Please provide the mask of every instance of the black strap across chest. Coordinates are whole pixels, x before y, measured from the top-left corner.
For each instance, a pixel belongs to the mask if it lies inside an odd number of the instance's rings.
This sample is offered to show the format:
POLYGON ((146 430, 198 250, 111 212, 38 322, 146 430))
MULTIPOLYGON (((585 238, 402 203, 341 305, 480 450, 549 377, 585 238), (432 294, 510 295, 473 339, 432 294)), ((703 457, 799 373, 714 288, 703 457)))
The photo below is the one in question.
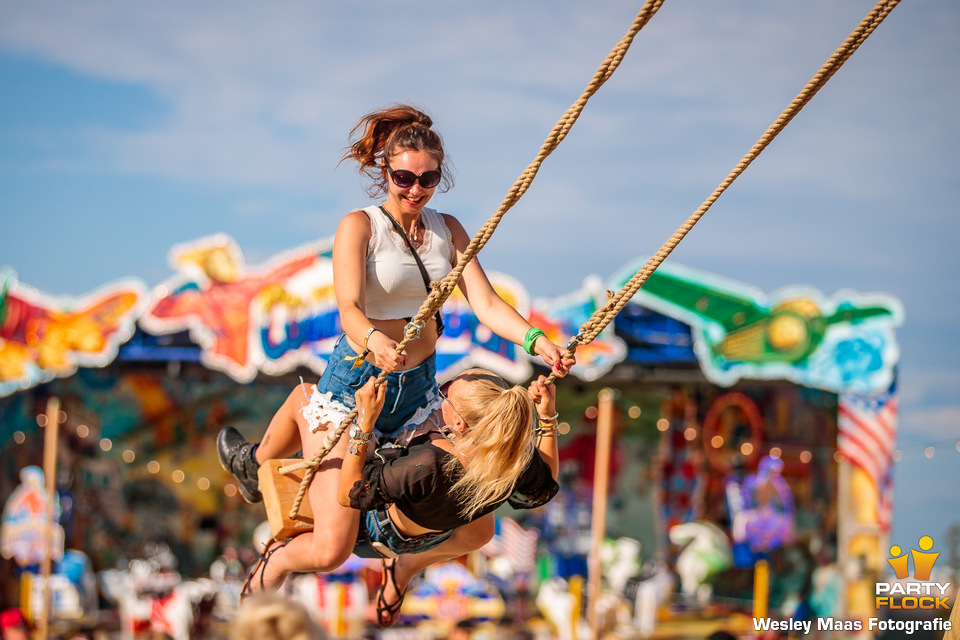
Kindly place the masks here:
MULTIPOLYGON (((426 268, 413 245, 402 227, 393 216, 388 213, 383 206, 379 206, 379 209, 393 225, 393 227, 403 239, 410 250, 415 260, 421 274, 427 293, 431 292, 430 282, 431 282, 429 274, 426 268)), ((435 317, 437 322, 438 336, 442 334, 444 327, 440 311, 438 310, 435 317)))

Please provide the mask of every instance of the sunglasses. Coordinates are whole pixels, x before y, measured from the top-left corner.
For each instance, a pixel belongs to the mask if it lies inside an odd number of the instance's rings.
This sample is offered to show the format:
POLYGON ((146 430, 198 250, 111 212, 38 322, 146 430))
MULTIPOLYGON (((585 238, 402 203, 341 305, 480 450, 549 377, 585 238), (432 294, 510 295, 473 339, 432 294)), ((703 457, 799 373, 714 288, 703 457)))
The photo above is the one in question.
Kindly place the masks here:
POLYGON ((463 421, 465 425, 470 426, 467 422, 459 412, 456 407, 449 398, 448 398, 444 389, 449 389, 450 383, 446 383, 442 388, 438 389, 438 393, 442 400, 448 403, 455 414, 463 421))
POLYGON ((394 184, 400 188, 411 188, 417 181, 423 189, 430 189, 436 187, 441 180, 442 174, 439 169, 424 172, 418 175, 409 170, 401 169, 395 170, 391 168, 388 162, 384 158, 384 164, 394 184))

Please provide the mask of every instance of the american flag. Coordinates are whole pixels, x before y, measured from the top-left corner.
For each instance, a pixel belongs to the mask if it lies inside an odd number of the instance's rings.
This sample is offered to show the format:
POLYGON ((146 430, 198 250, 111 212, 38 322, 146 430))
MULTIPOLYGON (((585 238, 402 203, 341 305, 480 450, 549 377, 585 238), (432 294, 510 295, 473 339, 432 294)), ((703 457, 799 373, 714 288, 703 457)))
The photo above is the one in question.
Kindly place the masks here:
POLYGON ((535 562, 539 532, 535 529, 525 529, 514 519, 507 517, 498 518, 499 531, 489 543, 481 549, 488 557, 505 556, 516 574, 527 574, 532 573, 535 562))
POLYGON ((894 381, 886 392, 872 395, 854 394, 841 394, 838 401, 838 448, 841 455, 863 470, 874 482, 880 495, 878 509, 880 525, 885 531, 889 531, 892 514, 892 495, 893 491, 892 472, 893 453, 895 448, 898 405, 894 381))

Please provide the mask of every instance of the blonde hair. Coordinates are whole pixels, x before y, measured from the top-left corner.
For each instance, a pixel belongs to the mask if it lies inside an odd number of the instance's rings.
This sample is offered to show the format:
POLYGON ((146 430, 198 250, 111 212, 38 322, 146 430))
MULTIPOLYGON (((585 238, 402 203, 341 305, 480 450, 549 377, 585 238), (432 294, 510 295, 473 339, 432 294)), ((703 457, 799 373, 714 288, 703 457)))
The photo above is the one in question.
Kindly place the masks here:
POLYGON ((272 593, 258 593, 243 602, 233 622, 229 640, 326 640, 326 634, 310 616, 305 606, 299 601, 271 592, 272 593))
POLYGON ((512 493, 517 480, 534 455, 533 424, 536 414, 534 403, 527 390, 520 386, 510 387, 502 378, 484 370, 471 370, 459 375, 458 379, 466 383, 458 387, 456 410, 469 427, 455 440, 457 451, 468 455, 469 463, 463 469, 456 456, 446 463, 445 471, 452 475, 463 473, 451 488, 451 494, 461 505, 461 514, 470 519, 487 506, 504 499, 512 493))

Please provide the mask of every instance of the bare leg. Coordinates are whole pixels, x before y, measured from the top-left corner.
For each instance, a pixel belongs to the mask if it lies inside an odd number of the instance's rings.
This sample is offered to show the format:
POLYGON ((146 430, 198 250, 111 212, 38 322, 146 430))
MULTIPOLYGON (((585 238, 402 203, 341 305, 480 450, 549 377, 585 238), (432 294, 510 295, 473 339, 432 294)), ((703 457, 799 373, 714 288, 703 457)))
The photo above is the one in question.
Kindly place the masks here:
POLYGON ((301 449, 301 435, 297 420, 300 410, 309 400, 309 396, 316 386, 300 384, 293 389, 281 407, 275 414, 267 428, 256 452, 256 459, 259 464, 263 464, 266 460, 289 457, 301 449))
MULTIPOLYGON (((314 513, 324 516, 315 519, 313 531, 296 536, 285 546, 276 550, 264 570, 263 583, 266 588, 276 589, 291 572, 330 571, 340 566, 352 554, 358 531, 360 511, 340 505, 337 499, 339 473, 348 443, 348 437, 341 437, 337 444, 323 459, 310 484, 307 495, 314 513)), ((299 388, 294 390, 272 420, 257 454, 258 460, 265 449, 266 454, 263 460, 288 455, 299 448, 302 441, 305 459, 310 459, 322 445, 328 432, 336 429, 338 425, 324 424, 314 434, 299 410, 310 401, 299 388), (297 435, 291 438, 291 432, 297 435)), ((260 576, 251 581, 255 588, 259 588, 260 576)))
POLYGON ((431 565, 453 559, 480 548, 493 538, 495 531, 495 522, 493 512, 455 530, 453 536, 436 547, 421 553, 401 555, 394 562, 394 581, 386 580, 383 596, 384 603, 395 603, 400 597, 400 593, 404 593, 413 577, 431 565))

